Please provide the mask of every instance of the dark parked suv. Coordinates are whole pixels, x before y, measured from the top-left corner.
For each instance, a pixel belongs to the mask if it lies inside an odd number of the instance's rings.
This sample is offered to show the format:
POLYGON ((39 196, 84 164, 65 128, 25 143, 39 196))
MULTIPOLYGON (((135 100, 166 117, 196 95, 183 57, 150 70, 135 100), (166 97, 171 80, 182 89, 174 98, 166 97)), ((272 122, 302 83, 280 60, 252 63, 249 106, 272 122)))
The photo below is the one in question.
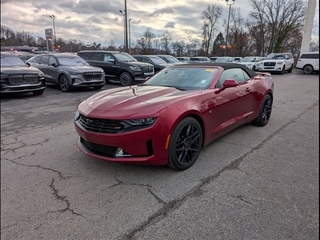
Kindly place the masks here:
POLYGON ((106 80, 114 80, 119 81, 124 86, 132 85, 134 81, 144 81, 148 77, 154 74, 154 66, 148 63, 139 62, 134 58, 130 55, 124 52, 116 51, 90 50, 86 50, 76 53, 81 57, 87 61, 90 64, 104 69, 106 77, 106 80))

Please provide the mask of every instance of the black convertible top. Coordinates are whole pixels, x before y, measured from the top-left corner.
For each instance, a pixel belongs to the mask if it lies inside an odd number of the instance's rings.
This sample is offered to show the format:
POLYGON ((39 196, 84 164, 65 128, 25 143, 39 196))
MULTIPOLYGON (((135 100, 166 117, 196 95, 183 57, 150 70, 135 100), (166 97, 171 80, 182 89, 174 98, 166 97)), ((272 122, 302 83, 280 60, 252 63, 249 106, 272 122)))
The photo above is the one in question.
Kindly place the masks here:
MULTIPOLYGON (((257 75, 257 73, 253 71, 244 65, 235 63, 225 62, 227 63, 223 63, 205 62, 201 63, 197 62, 198 63, 183 63, 178 65, 181 66, 214 66, 221 67, 226 70, 227 69, 237 68, 241 68, 243 70, 248 73, 248 74, 251 78, 257 75)), ((177 66, 176 64, 175 66, 177 66)))

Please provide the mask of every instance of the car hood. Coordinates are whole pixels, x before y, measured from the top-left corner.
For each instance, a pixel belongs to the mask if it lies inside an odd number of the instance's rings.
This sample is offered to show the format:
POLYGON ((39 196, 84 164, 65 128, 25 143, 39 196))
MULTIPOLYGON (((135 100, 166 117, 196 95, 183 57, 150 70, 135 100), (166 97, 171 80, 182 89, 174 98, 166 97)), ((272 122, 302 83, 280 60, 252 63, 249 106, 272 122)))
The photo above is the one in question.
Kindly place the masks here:
POLYGON ((3 66, 5 67, 1 67, 1 74, 34 74, 43 73, 40 70, 34 67, 22 66, 3 66))
POLYGON ((263 62, 283 62, 286 60, 284 59, 268 59, 266 60, 261 61, 263 62))
POLYGON ((153 65, 148 63, 141 62, 137 62, 133 61, 135 62, 125 62, 131 65, 140 66, 141 67, 145 66, 149 66, 153 67, 153 65))
POLYGON ((244 64, 242 65, 250 64, 254 64, 256 62, 238 62, 238 64, 244 64))
POLYGON ((70 66, 66 66, 60 65, 59 68, 64 70, 78 72, 93 72, 91 71, 103 72, 103 70, 101 68, 92 66, 85 65, 81 66, 81 65, 70 66))
POLYGON ((154 86, 139 86, 135 85, 135 86, 124 87, 101 91, 86 100, 86 104, 90 109, 103 110, 126 111, 133 110, 137 112, 146 110, 146 106, 149 111, 154 111, 153 106, 162 106, 162 108, 176 101, 182 101, 187 98, 194 95, 197 95, 202 92, 200 90, 194 91, 182 91, 172 87, 154 86))

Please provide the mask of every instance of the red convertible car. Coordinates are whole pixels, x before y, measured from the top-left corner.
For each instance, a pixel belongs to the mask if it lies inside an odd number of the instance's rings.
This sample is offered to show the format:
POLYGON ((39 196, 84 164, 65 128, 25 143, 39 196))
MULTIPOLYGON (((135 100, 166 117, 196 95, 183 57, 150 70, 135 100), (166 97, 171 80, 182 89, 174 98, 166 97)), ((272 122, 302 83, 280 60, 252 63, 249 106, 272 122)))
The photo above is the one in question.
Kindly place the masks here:
POLYGON ((256 73, 250 70, 245 66, 233 63, 209 63, 193 63, 177 65, 173 65, 162 70, 141 84, 100 91, 78 105, 75 120, 75 127, 79 137, 77 145, 85 154, 93 157, 115 162, 156 165, 167 165, 176 170, 186 170, 194 164, 202 148, 228 132, 242 125, 250 122, 258 126, 265 126, 270 119, 273 100, 274 81, 269 73, 256 73))

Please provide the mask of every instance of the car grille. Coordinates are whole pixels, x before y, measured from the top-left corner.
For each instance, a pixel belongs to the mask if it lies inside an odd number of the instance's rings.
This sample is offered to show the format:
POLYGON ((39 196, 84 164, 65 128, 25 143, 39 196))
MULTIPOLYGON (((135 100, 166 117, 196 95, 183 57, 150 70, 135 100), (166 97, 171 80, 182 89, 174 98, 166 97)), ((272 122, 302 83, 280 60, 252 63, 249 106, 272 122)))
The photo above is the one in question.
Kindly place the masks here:
POLYGON ((38 76, 36 75, 30 75, 20 74, 18 75, 10 75, 8 79, 9 80, 9 84, 15 86, 19 86, 23 84, 37 84, 38 82, 38 76))
POLYGON ((153 73, 154 71, 154 67, 152 66, 147 66, 143 67, 143 72, 146 73, 153 73))
POLYGON ((87 141, 82 138, 80 138, 80 142, 84 145, 90 150, 95 153, 99 155, 101 155, 109 157, 114 157, 118 148, 116 147, 112 147, 99 144, 93 143, 87 141))
POLYGON ((106 133, 116 133, 122 130, 124 127, 121 123, 120 121, 113 120, 97 119, 85 117, 84 115, 80 115, 80 117, 79 122, 82 127, 89 131, 95 132, 106 133))
POLYGON ((264 66, 274 66, 277 64, 274 62, 264 62, 264 66))
POLYGON ((88 72, 83 74, 83 78, 87 81, 96 80, 101 80, 102 74, 99 72, 88 72))

